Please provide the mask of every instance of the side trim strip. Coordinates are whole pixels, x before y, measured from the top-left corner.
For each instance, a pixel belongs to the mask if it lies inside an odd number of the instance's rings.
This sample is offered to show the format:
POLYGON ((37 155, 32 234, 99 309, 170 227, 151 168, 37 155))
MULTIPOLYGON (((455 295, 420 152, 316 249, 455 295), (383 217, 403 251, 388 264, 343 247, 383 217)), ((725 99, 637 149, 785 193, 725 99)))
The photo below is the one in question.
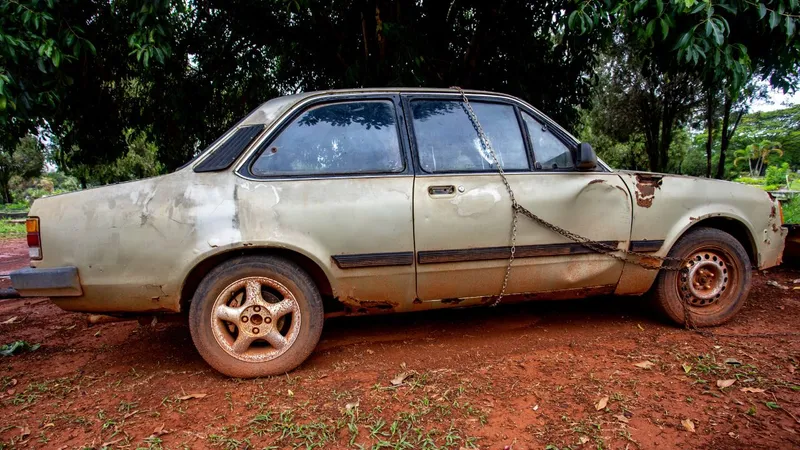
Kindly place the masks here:
POLYGON ((413 252, 397 252, 393 253, 382 253, 360 254, 336 255, 332 256, 333 260, 339 268, 346 269, 368 267, 399 266, 412 265, 414 261, 414 256, 413 252))
MULTIPOLYGON (((453 262, 461 262, 506 259, 510 256, 510 247, 492 247, 468 249, 425 251, 418 252, 417 258, 418 264, 429 264, 453 262)), ((561 243, 557 244, 549 244, 516 246, 515 258, 542 257, 594 253, 591 249, 577 243, 561 243)), ((619 241, 600 241, 607 245, 615 246, 619 244, 619 241)))
POLYGON ((664 244, 664 240, 635 240, 630 242, 629 248, 631 251, 642 252, 655 252, 659 250, 664 244))

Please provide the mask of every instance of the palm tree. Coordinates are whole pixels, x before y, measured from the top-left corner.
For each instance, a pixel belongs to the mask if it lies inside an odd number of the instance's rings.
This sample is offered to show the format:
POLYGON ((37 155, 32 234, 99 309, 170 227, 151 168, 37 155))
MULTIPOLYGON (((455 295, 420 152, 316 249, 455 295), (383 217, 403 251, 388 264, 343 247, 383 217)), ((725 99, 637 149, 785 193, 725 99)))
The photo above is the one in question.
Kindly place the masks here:
POLYGON ((746 160, 749 166, 749 177, 761 176, 764 168, 769 163, 770 155, 775 154, 779 156, 783 156, 783 152, 780 143, 765 140, 759 143, 755 143, 748 145, 745 149, 741 149, 734 152, 734 166, 738 166, 739 162, 746 160))

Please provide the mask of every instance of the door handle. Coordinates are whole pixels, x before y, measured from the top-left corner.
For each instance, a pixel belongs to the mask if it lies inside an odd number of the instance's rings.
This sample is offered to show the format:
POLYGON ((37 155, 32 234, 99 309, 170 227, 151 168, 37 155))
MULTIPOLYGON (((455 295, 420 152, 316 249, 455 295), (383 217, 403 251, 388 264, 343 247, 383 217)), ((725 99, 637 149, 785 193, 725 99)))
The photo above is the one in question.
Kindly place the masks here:
POLYGON ((452 195, 455 191, 455 186, 451 185, 444 186, 429 186, 428 191, 430 196, 452 195))

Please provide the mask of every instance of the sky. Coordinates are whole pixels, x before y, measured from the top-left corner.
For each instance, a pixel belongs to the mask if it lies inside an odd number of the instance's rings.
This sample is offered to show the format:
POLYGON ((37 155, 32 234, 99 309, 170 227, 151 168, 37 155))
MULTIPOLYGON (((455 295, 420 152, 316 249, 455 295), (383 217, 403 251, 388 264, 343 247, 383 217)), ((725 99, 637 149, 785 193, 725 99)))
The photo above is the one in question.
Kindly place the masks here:
POLYGON ((768 99, 755 101, 751 106, 750 111, 755 112, 771 111, 786 108, 793 105, 800 104, 800 89, 793 94, 784 94, 780 91, 774 90, 770 90, 768 97, 768 99))

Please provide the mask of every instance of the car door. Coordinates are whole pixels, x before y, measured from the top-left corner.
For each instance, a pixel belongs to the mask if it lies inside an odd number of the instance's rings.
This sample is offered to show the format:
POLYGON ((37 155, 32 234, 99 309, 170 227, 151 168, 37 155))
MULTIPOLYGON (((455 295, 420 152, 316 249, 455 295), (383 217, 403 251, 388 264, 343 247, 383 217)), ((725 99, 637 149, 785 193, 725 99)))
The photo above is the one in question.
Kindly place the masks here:
MULTIPOLYGON (((417 168, 414 189, 414 228, 417 257, 417 294, 422 302, 492 296, 499 293, 509 258, 512 211, 508 194, 461 103, 456 96, 407 96, 404 101, 417 168)), ((491 141, 519 203, 546 220, 588 238, 627 248, 629 242, 631 219, 631 202, 628 190, 616 174, 604 171, 582 172, 575 170, 572 150, 536 113, 508 99, 486 95, 472 95, 470 100, 483 128, 491 141)), ((594 253, 520 215, 517 225, 516 255, 506 293, 563 293, 612 292, 620 276, 624 264, 607 256, 594 253)))
POLYGON ((355 96, 326 96, 307 105, 289 118, 273 136, 266 139, 239 173, 247 179, 237 192, 240 221, 244 222, 240 228, 251 234, 243 237, 246 242, 260 242, 302 252, 324 268, 332 285, 332 294, 353 312, 401 310, 411 304, 416 292, 413 252, 412 186, 413 177, 399 95, 372 94, 355 96))

